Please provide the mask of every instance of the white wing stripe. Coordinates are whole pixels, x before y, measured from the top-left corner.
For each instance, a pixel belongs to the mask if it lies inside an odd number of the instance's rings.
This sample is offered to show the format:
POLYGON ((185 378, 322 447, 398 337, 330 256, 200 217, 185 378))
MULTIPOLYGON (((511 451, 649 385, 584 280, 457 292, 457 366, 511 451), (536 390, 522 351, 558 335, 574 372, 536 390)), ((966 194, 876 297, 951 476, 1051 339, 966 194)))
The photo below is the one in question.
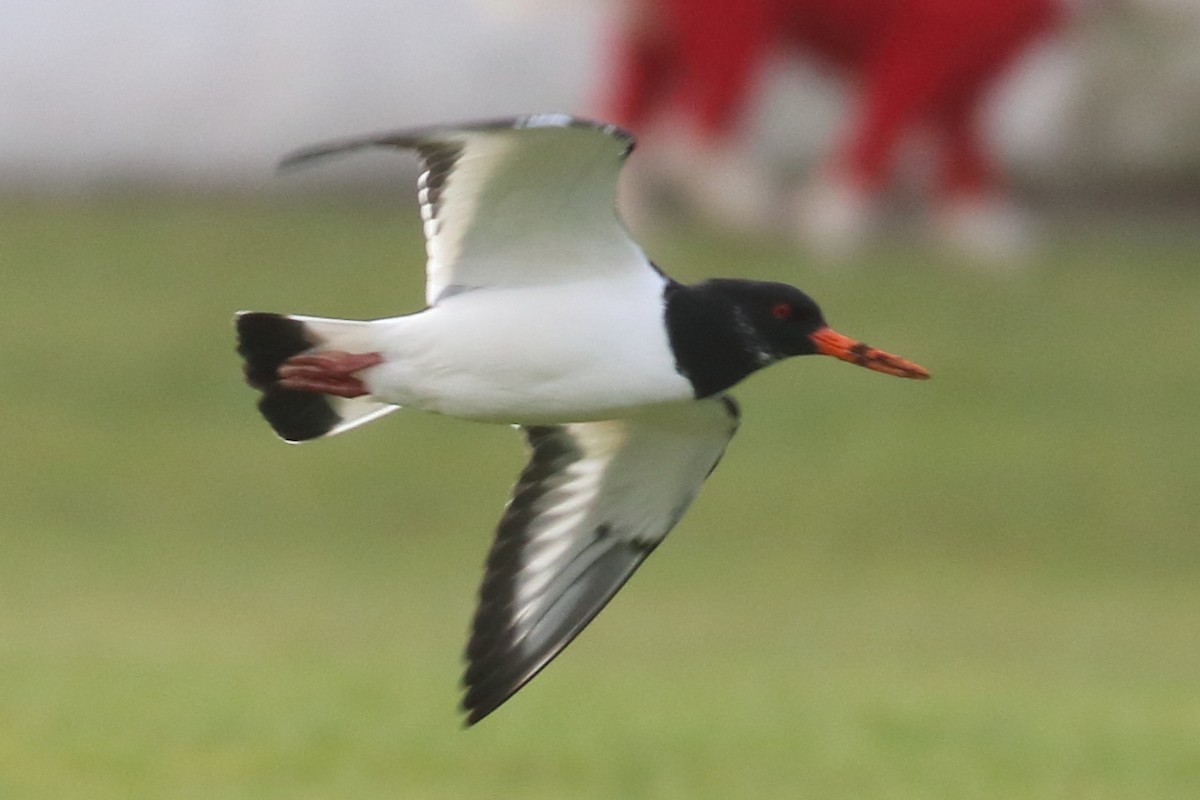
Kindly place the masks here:
POLYGON ((531 285, 560 282, 601 275, 625 275, 650 268, 646 258, 624 229, 615 212, 617 179, 626 154, 632 149, 633 137, 618 128, 553 113, 441 128, 409 130, 309 147, 285 159, 281 166, 289 167, 317 158, 378 146, 417 150, 422 160, 424 174, 419 187, 427 255, 426 302, 431 305, 455 293, 477 287, 531 285))
POLYGON ((661 407, 627 419, 526 429, 533 452, 497 530, 467 651, 464 705, 470 722, 477 721, 514 693, 560 652, 612 597, 675 523, 719 458, 736 427, 736 407, 722 397, 661 407))

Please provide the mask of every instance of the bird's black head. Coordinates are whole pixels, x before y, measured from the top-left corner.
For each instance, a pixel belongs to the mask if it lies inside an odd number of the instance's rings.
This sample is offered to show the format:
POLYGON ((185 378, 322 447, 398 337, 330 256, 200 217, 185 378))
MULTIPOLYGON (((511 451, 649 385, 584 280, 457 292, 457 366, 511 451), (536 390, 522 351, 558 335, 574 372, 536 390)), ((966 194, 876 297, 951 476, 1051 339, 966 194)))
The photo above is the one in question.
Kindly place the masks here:
POLYGON ((827 326, 821 310, 813 299, 799 289, 784 283, 727 279, 714 279, 699 285, 702 291, 720 295, 729 303, 735 328, 745 343, 765 365, 785 357, 817 353, 811 334, 827 326))
POLYGON ((788 356, 819 354, 828 355, 879 371, 903 377, 924 378, 929 374, 918 366, 834 332, 826 324, 820 308, 808 295, 792 286, 780 283, 716 278, 687 287, 673 282, 666 288, 666 324, 677 368, 692 383, 698 398, 726 390, 756 370, 788 356))

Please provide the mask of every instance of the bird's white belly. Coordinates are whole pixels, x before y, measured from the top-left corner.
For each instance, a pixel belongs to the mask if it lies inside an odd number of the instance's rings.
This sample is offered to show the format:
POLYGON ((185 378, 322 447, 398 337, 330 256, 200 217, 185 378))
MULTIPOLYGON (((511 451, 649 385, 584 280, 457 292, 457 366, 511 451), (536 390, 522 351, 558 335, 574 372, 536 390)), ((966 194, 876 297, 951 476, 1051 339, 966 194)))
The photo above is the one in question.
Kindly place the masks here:
POLYGON ((612 418, 631 408, 693 398, 692 384, 677 372, 663 321, 662 278, 647 269, 645 275, 624 281, 582 282, 552 286, 467 291, 418 314, 374 322, 385 362, 362 373, 368 390, 380 400, 458 417, 507 423, 550 423, 612 418))

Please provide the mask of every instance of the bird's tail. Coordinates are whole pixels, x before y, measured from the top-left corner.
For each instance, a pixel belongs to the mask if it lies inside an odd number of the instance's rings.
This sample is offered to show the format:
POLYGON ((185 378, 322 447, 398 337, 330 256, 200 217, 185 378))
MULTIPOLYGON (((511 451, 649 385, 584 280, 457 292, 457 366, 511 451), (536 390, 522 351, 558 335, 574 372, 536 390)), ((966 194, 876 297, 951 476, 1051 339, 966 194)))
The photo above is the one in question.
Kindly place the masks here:
POLYGON ((371 350, 367 322, 363 322, 258 312, 239 312, 235 319, 238 343, 237 352, 244 358, 244 372, 247 383, 262 393, 258 407, 263 416, 281 438, 290 442, 299 442, 339 433, 367 422, 395 410, 398 406, 380 402, 369 397, 347 399, 319 393, 289 390, 279 386, 277 369, 284 361, 302 352, 330 349, 363 352, 371 350))

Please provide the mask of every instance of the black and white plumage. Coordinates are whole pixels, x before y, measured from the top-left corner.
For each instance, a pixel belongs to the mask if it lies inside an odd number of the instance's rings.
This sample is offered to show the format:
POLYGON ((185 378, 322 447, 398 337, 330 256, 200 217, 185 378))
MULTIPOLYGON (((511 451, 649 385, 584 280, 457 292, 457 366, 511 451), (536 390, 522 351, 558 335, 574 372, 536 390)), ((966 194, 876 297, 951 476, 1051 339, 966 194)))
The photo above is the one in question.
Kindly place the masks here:
POLYGON ((419 189, 427 248, 426 309, 414 314, 366 322, 243 311, 235 320, 248 383, 261 392, 260 411, 280 436, 295 443, 338 433, 405 406, 476 420, 521 426, 532 453, 500 521, 486 570, 466 655, 464 710, 469 724, 483 718, 521 688, 591 621, 682 516, 738 427, 738 407, 724 392, 753 371, 788 356, 822 353, 901 377, 928 377, 922 368, 831 331, 813 300, 786 284, 717 279, 685 287, 653 267, 622 226, 614 210, 617 176, 634 139, 615 127, 558 115, 538 115, 450 127, 406 131, 310 148, 285 159, 284 166, 367 147, 414 149, 424 164, 419 189))

